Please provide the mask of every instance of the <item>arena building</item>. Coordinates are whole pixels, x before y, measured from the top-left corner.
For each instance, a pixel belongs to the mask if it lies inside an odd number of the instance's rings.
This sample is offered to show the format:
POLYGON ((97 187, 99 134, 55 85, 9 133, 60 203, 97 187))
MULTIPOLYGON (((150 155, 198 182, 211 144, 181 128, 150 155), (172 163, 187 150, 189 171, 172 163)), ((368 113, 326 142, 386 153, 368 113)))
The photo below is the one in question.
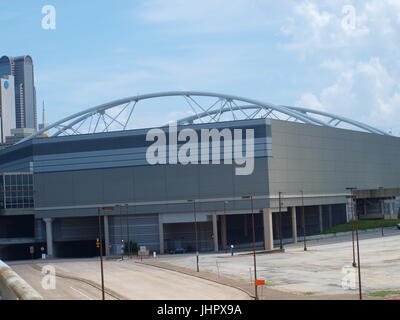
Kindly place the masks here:
MULTIPOLYGON (((269 250, 279 246, 280 242, 300 241, 306 235, 318 234, 335 225, 345 223, 351 219, 355 208, 355 216, 361 219, 398 218, 398 210, 395 205, 395 198, 400 192, 400 138, 392 136, 380 130, 350 119, 310 109, 281 106, 229 95, 199 92, 168 92, 132 97, 90 108, 54 123, 16 144, 0 151, 0 259, 6 260, 39 257, 42 248, 51 257, 87 257, 99 255, 95 240, 102 234, 104 255, 120 255, 122 243, 132 242, 158 253, 168 253, 177 249, 189 251, 226 251, 232 244, 237 248, 251 247, 253 239, 253 216, 257 247, 269 250), (203 129, 220 133, 220 144, 213 145, 214 140, 201 141, 196 152, 205 151, 207 162, 182 163, 178 159, 157 163, 149 162, 148 152, 155 140, 149 141, 149 128, 132 129, 128 126, 134 110, 142 103, 157 104, 165 98, 178 98, 187 102, 193 114, 177 121, 176 134, 188 129, 200 135, 203 129), (215 152, 225 155, 225 146, 232 142, 230 161, 213 162, 211 156, 215 152), (248 129, 253 133, 253 156, 249 159, 245 155, 248 129), (243 160, 251 160, 252 170, 244 174, 238 174, 238 169, 250 163, 239 162, 234 156, 240 154, 243 160), (235 132, 243 132, 243 143, 234 144, 235 132), (351 192, 356 196, 353 206, 347 197, 351 192), (239 153, 235 153, 235 147, 243 147, 239 153)), ((155 130, 165 133, 166 151, 169 157, 173 149, 177 154, 186 141, 175 141, 170 135, 171 127, 165 124, 155 130)))

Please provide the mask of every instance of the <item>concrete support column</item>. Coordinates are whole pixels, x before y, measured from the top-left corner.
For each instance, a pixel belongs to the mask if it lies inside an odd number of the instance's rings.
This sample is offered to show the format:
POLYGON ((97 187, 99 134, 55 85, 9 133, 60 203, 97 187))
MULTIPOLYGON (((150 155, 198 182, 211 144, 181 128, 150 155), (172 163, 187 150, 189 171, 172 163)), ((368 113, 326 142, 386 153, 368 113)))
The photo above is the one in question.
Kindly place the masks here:
POLYGON ((159 240, 160 254, 164 254, 165 249, 164 248, 164 234, 163 221, 162 216, 163 215, 159 214, 159 240))
POLYGON ((109 231, 109 227, 108 216, 105 215, 104 218, 104 238, 105 252, 106 256, 110 256, 110 250, 109 246, 110 242, 109 231))
POLYGON ((226 215, 222 215, 221 217, 220 215, 221 221, 221 235, 222 249, 225 250, 227 249, 227 228, 226 219, 226 215))
POLYGON ((272 210, 268 208, 267 209, 263 209, 263 214, 264 234, 264 246, 265 250, 273 250, 274 246, 273 239, 273 227, 272 210))
POLYGON ((329 214, 328 212, 329 216, 329 227, 332 227, 333 226, 333 222, 332 209, 332 205, 330 205, 328 206, 329 214))
POLYGON ((218 244, 218 231, 217 216, 218 215, 214 214, 212 216, 213 233, 214 251, 217 252, 219 251, 218 244))
POLYGON ((363 202, 363 215, 366 216, 367 216, 367 206, 366 199, 364 199, 363 202))
POLYGON ((47 253, 48 257, 54 257, 53 240, 53 236, 52 225, 53 219, 51 218, 46 218, 42 220, 44 220, 46 225, 46 235, 47 249, 47 253))
POLYGON ((391 219, 394 219, 395 217, 394 210, 395 212, 395 201, 392 199, 390 202, 390 211, 391 219))
POLYGON ((320 231, 322 234, 323 230, 323 209, 322 205, 319 205, 318 210, 319 208, 319 215, 320 231))
POLYGON ((381 214, 383 218, 384 219, 385 219, 384 204, 384 203, 383 199, 381 199, 379 200, 380 204, 380 208, 381 214))
POLYGON ((294 243, 296 243, 298 242, 297 237, 297 226, 296 211, 296 207, 294 206, 295 207, 291 207, 291 212, 292 230, 292 238, 294 243))

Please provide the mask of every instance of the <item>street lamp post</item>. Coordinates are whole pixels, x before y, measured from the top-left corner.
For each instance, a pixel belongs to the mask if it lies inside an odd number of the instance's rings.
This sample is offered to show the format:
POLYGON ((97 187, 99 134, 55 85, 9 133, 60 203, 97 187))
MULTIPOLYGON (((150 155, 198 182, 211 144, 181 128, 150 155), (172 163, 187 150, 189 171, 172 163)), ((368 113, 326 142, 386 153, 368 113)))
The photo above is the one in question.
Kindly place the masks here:
POLYGON ((280 241, 280 249, 283 250, 283 240, 282 223, 282 216, 281 207, 282 203, 281 200, 282 192, 279 192, 279 225, 280 241))
POLYGON ((252 224, 252 230, 253 250, 253 255, 254 275, 254 284, 255 296, 255 300, 259 300, 258 294, 257 281, 257 272, 256 253, 256 246, 255 227, 254 207, 253 204, 253 196, 244 196, 241 198, 246 199, 250 199, 251 203, 252 224))
POLYGON ((353 191, 352 193, 352 203, 353 213, 353 217, 356 221, 355 222, 355 231, 357 250, 357 260, 359 289, 359 299, 362 300, 362 293, 361 274, 360 254, 359 242, 358 223, 358 215, 356 212, 356 195, 353 194, 353 191))
POLYGON ((98 207, 98 239, 99 245, 98 243, 100 256, 101 274, 101 278, 102 296, 102 300, 105 300, 104 280, 103 258, 103 252, 102 254, 103 249, 102 242, 102 233, 100 209, 100 207, 98 207))
MULTIPOLYGON (((385 219, 384 214, 383 205, 382 200, 378 200, 380 201, 380 208, 382 216, 382 220, 384 220, 385 219)), ((384 237, 384 231, 383 224, 382 222, 381 232, 381 236, 384 237)), ((378 187, 379 190, 383 190, 384 188, 382 187, 378 187)))
POLYGON ((193 204, 194 221, 195 229, 195 237, 196 255, 196 269, 198 273, 199 271, 199 248, 198 237, 197 222, 196 209, 195 200, 188 200, 188 202, 192 202, 193 204))
POLYGON ((306 225, 305 220, 304 203, 304 195, 303 190, 299 191, 301 192, 302 206, 302 226, 303 230, 304 244, 304 251, 307 251, 306 236, 306 225))
POLYGON ((356 229, 356 234, 357 252, 357 259, 358 271, 359 289, 359 299, 362 300, 362 292, 361 277, 361 273, 360 256, 359 242, 358 227, 358 218, 357 216, 356 229))
POLYGON ((125 245, 124 247, 123 231, 122 214, 122 206, 118 205, 119 209, 120 217, 120 226, 121 242, 121 247, 120 251, 121 255, 121 259, 123 262, 124 258, 124 251, 125 245))
POLYGON ((347 187, 346 190, 349 190, 351 194, 348 198, 351 198, 351 207, 350 205, 352 216, 352 244, 353 260, 352 265, 354 268, 358 266, 357 265, 355 259, 355 217, 354 213, 353 196, 353 190, 357 189, 354 187, 347 187))
POLYGON ((101 217, 100 210, 107 211, 111 211, 115 209, 112 207, 101 207, 103 208, 98 207, 97 209, 98 213, 98 240, 99 244, 98 244, 100 256, 101 274, 101 278, 102 296, 102 300, 105 300, 105 296, 104 279, 103 257, 103 241, 101 217))
POLYGON ((353 222, 353 232, 355 232, 357 249, 357 265, 355 265, 354 250, 354 236, 353 239, 353 265, 354 267, 358 266, 358 272, 359 292, 359 299, 362 300, 362 290, 361 275, 360 254, 359 244, 358 223, 358 214, 357 217, 357 221, 355 221, 355 216, 356 216, 355 212, 356 208, 355 209, 356 203, 356 195, 352 192, 357 188, 353 187, 348 187, 350 188, 346 188, 346 189, 351 191, 351 195, 347 197, 351 198, 351 203, 353 222))
POLYGON ((126 248, 128 252, 128 261, 131 257, 130 258, 131 245, 130 241, 129 224, 129 219, 128 208, 128 204, 125 204, 126 210, 126 216, 127 232, 127 241, 125 245, 126 248))
MULTIPOLYGON (((224 226, 225 230, 225 238, 226 236, 226 206, 229 202, 228 201, 224 201, 224 222, 225 228, 224 226)), ((227 248, 226 246, 227 244, 226 242, 228 241, 223 240, 225 241, 224 245, 225 245, 224 249, 226 252, 227 248)))
MULTIPOLYGON (((383 224, 382 222, 381 232, 381 236, 384 237, 384 229, 383 224)), ((381 209, 382 213, 382 219, 384 222, 385 217, 384 216, 383 210, 381 209)), ((380 204, 381 208, 382 208, 382 204, 380 204)))

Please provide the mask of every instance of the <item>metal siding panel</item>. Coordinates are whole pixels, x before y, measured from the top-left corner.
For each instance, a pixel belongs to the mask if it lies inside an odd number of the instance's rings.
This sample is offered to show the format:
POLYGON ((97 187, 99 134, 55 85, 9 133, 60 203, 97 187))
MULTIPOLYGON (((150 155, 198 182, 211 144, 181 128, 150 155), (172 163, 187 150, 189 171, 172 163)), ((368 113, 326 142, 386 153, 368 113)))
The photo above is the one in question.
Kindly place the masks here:
POLYGON ((159 251, 159 232, 158 215, 121 215, 109 217, 110 241, 112 245, 112 252, 119 255, 122 238, 126 242, 129 240, 138 244, 138 246, 145 246, 150 249, 159 251))
POLYGON ((97 217, 80 217, 78 218, 55 219, 53 222, 53 235, 55 241, 65 241, 88 240, 95 240, 98 236, 98 222, 97 217))

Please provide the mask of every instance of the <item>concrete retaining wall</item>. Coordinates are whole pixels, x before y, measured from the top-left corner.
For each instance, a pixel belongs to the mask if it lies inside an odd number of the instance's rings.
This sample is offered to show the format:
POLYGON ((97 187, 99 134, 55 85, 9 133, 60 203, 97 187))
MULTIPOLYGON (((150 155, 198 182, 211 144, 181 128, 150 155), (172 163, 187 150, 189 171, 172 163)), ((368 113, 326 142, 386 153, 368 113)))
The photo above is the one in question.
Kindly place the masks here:
POLYGON ((0 260, 0 300, 41 300, 44 298, 40 295, 28 284, 6 264, 0 260))

